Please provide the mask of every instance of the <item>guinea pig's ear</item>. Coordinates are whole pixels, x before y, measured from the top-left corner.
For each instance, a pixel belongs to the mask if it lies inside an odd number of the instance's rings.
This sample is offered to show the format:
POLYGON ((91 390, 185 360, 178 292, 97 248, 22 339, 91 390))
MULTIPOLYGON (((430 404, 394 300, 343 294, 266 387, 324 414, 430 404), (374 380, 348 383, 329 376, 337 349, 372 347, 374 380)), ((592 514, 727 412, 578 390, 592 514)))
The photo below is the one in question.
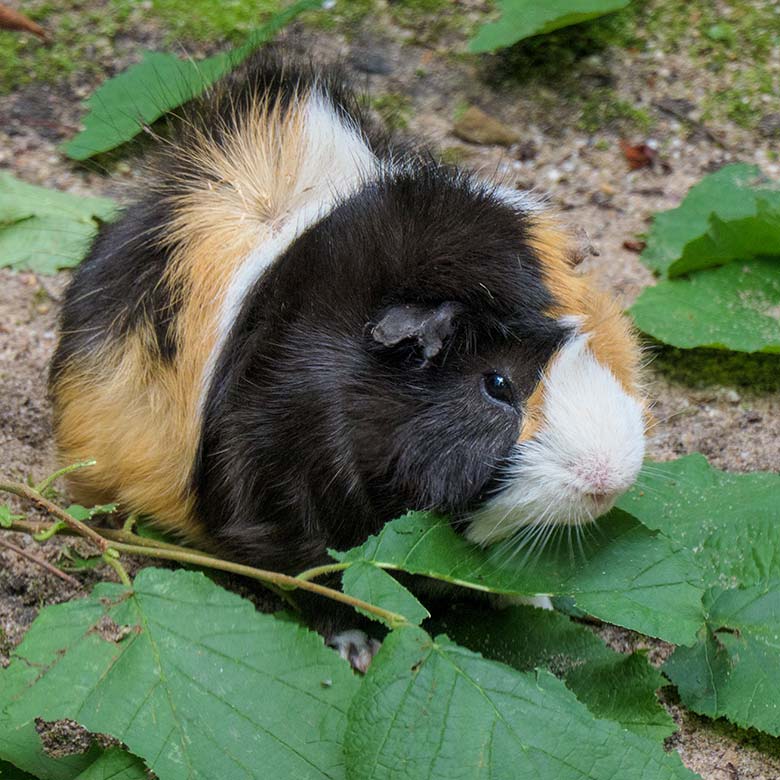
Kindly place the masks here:
POLYGON ((421 347, 425 363, 440 352, 446 338, 451 335, 454 329, 454 320, 463 309, 462 305, 456 302, 444 302, 437 306, 430 306, 422 304, 402 304, 393 306, 383 312, 380 318, 370 331, 374 341, 387 347, 393 347, 407 340, 413 340, 421 347))

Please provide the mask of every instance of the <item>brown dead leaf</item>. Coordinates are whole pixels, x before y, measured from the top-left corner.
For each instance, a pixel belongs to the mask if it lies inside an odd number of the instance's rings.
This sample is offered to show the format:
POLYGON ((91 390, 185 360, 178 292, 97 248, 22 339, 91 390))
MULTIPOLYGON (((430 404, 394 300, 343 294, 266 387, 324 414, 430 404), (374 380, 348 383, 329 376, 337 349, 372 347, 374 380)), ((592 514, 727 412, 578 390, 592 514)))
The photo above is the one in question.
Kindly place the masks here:
POLYGON ((23 14, 0 4, 0 29, 12 30, 29 32, 35 35, 42 41, 47 42, 50 40, 48 33, 39 25, 23 14))
POLYGON ((635 170, 647 167, 651 167, 657 155, 657 150, 645 143, 634 145, 628 143, 627 141, 621 140, 620 147, 626 159, 631 170, 635 170))
POLYGON ((636 253, 640 253, 644 250, 646 246, 646 242, 641 240, 632 240, 628 239, 623 242, 623 247, 628 250, 636 253))

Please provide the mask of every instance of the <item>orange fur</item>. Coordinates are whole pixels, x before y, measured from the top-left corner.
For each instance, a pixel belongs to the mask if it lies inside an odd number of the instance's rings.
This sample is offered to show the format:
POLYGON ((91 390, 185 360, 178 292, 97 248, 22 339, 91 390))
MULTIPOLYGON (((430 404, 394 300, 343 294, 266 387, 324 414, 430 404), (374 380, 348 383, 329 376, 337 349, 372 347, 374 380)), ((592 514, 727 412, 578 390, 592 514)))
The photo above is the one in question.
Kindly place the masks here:
POLYGON ((306 195, 298 175, 303 155, 303 96, 286 110, 259 100, 240 127, 228 131, 222 149, 203 136, 184 151, 196 169, 208 172, 187 182, 183 193, 172 200, 173 220, 166 240, 172 252, 165 280, 180 307, 174 326, 177 355, 170 365, 160 359, 151 325, 136 330, 120 342, 106 342, 99 353, 73 359, 54 386, 55 420, 60 456, 64 463, 95 457, 98 465, 75 473, 69 480, 75 499, 90 504, 117 500, 124 510, 152 515, 162 525, 196 541, 202 541, 202 532, 193 512, 194 501, 189 484, 200 433, 200 402, 204 369, 217 339, 219 310, 235 271, 251 250, 272 236, 278 225, 306 195))
MULTIPOLYGON (((582 320, 581 331, 589 335, 588 344, 596 359, 610 370, 626 391, 634 397, 641 398, 639 387, 640 346, 630 323, 611 296, 594 288, 591 280, 580 274, 573 268, 571 259, 574 255, 568 235, 547 215, 536 216, 529 230, 527 241, 541 261, 544 281, 556 302, 547 313, 550 317, 576 316, 582 320)), ((540 429, 543 419, 544 390, 541 382, 527 402, 524 411, 524 422, 518 441, 530 439, 540 429)), ((557 358, 553 355, 551 363, 557 358)))

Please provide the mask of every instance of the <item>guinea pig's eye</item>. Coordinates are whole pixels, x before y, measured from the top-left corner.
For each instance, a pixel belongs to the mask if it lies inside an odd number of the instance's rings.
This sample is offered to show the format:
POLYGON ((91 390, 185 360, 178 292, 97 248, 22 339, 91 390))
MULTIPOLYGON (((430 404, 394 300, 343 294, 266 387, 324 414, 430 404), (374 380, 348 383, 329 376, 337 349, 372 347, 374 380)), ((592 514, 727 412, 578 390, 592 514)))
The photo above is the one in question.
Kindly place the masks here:
POLYGON ((489 372, 484 374, 482 382, 485 393, 491 398, 499 402, 512 406, 514 403, 514 394, 510 380, 505 376, 497 372, 489 372))

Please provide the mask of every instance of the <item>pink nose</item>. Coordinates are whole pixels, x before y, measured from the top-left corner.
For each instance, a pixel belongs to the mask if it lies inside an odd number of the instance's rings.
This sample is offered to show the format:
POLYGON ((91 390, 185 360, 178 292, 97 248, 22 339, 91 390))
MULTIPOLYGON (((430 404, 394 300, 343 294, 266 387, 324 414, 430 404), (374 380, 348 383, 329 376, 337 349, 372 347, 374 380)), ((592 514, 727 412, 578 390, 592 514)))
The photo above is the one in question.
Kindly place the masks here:
POLYGON ((612 470, 606 462, 600 460, 594 462, 583 464, 577 471, 578 477, 582 480, 584 492, 593 497, 610 496, 614 495, 616 486, 612 470))

